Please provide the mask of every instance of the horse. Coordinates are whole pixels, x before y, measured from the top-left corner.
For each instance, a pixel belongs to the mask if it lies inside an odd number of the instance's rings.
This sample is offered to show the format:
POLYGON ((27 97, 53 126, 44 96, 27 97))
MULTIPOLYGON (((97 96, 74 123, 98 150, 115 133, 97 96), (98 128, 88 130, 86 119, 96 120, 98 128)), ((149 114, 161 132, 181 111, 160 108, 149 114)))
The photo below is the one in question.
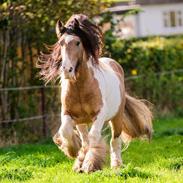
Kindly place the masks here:
POLYGON ((41 78, 47 82, 60 78, 61 88, 61 124, 59 129, 53 138, 56 145, 70 158, 76 158, 73 168, 74 171, 87 173, 96 171, 102 169, 108 152, 109 152, 106 143, 101 134, 104 123, 109 124, 111 128, 110 152, 111 168, 117 168, 122 166, 121 150, 122 142, 130 142, 132 139, 147 136, 150 140, 152 133, 152 113, 146 102, 131 96, 127 93, 125 89, 123 68, 113 59, 105 57, 101 57, 103 45, 103 37, 101 29, 90 20, 86 15, 80 14, 75 14, 69 18, 65 25, 59 20, 56 22, 56 33, 58 40, 54 45, 48 47, 49 52, 40 54, 38 62, 41 78))

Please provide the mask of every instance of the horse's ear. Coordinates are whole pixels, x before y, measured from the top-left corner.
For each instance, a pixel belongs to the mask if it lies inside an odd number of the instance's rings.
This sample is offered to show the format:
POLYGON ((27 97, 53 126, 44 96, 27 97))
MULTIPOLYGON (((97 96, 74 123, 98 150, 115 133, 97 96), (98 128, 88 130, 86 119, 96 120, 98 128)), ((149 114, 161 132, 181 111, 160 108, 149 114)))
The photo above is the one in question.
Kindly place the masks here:
POLYGON ((62 32, 64 28, 64 25, 59 19, 56 24, 56 33, 58 40, 61 36, 62 32))

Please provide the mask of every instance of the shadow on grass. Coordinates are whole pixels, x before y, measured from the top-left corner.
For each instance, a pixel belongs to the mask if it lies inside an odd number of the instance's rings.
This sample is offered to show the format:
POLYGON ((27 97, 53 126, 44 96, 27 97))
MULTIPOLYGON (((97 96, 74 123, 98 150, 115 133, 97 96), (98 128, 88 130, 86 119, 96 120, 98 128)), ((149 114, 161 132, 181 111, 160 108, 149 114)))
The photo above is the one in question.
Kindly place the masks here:
POLYGON ((123 178, 126 179, 130 177, 138 177, 144 179, 146 179, 154 177, 155 175, 152 174, 152 173, 142 170, 138 167, 134 167, 130 164, 127 165, 127 166, 122 169, 119 175, 123 178))
POLYGON ((172 129, 167 129, 163 131, 159 132, 155 132, 154 135, 154 137, 162 137, 175 135, 179 135, 183 136, 183 128, 170 128, 172 129))
POLYGON ((178 157, 175 159, 170 161, 168 168, 172 170, 179 171, 182 167, 183 169, 183 157, 178 157))

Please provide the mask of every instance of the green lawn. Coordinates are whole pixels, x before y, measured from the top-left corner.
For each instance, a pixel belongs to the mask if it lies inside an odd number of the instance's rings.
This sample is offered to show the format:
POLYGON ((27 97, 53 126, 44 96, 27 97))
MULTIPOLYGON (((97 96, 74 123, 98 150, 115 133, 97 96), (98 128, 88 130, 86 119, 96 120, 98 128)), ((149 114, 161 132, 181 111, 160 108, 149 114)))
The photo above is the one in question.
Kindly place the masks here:
POLYGON ((89 174, 77 174, 72 171, 72 167, 73 161, 66 158, 57 148, 52 142, 46 142, 39 144, 32 144, 22 145, 5 148, 0 149, 0 182, 6 183, 13 182, 13 183, 20 182, 43 183, 62 183, 87 182, 85 183, 101 182, 115 183, 120 182, 153 182, 171 183, 176 182, 178 183, 183 182, 183 119, 167 119, 155 120, 154 127, 155 130, 153 140, 149 143, 145 141, 141 141, 137 140, 132 142, 128 149, 123 153, 124 169, 114 171, 109 168, 109 159, 104 169, 104 170, 89 174))

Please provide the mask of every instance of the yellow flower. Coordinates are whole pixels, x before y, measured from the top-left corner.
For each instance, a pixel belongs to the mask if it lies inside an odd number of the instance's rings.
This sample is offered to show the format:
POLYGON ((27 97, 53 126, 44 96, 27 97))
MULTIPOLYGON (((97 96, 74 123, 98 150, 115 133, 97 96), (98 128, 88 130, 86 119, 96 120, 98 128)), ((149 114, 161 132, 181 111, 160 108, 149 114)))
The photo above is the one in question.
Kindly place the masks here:
POLYGON ((138 70, 134 69, 132 71, 131 69, 131 74, 135 76, 137 75, 137 71, 138 70))

